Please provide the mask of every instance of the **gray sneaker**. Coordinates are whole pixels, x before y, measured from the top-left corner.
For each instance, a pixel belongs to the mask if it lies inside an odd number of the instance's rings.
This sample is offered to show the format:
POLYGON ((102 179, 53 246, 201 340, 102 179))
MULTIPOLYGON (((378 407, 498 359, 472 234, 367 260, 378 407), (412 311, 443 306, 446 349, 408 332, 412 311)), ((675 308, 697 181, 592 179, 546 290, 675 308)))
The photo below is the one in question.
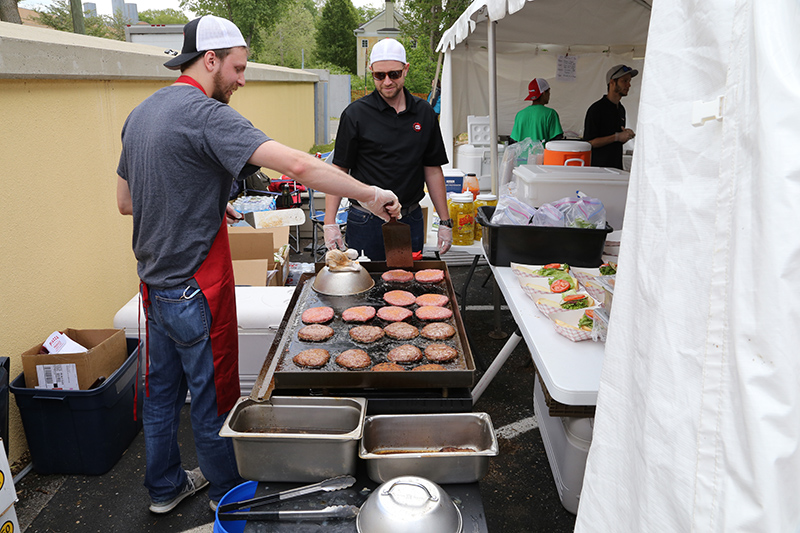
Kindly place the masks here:
POLYGON ((174 509, 181 501, 187 497, 192 495, 206 487, 209 483, 203 475, 199 467, 192 470, 186 470, 187 478, 187 483, 183 490, 176 496, 172 499, 164 502, 151 502, 149 509, 152 513, 162 514, 167 513, 174 509))
POLYGON ((212 511, 215 512, 217 511, 219 501, 210 500, 209 502, 209 506, 212 511))

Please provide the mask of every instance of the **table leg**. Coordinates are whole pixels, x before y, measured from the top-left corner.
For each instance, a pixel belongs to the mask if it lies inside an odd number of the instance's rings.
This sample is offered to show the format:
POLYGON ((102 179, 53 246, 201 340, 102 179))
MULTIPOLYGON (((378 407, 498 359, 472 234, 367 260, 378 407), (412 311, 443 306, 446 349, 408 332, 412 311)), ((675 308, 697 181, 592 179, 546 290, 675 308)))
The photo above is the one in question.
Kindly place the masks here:
POLYGON ((471 396, 473 404, 475 404, 504 364, 507 360, 522 338, 521 332, 518 328, 511 336, 497 355, 490 366, 473 389, 471 396))
POLYGON ((473 261, 463 286, 460 296, 460 305, 462 317, 462 319, 465 315, 466 305, 467 291, 469 284, 474 273, 481 256, 476 254, 473 259, 473 261))
POLYGON ((488 333, 489 337, 495 339, 503 339, 508 336, 501 328, 501 316, 500 312, 501 304, 501 292, 495 278, 493 286, 494 323, 494 329, 488 333))

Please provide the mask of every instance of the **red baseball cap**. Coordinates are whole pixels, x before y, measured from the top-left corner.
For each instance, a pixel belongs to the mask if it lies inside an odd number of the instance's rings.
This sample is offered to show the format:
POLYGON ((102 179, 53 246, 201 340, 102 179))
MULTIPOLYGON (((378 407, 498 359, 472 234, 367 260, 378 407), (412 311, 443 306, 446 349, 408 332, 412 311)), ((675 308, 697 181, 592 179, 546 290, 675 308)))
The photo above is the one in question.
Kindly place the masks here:
POLYGON ((539 98, 545 92, 550 89, 548 82, 542 78, 535 78, 529 83, 528 87, 529 95, 525 100, 535 100, 539 98))

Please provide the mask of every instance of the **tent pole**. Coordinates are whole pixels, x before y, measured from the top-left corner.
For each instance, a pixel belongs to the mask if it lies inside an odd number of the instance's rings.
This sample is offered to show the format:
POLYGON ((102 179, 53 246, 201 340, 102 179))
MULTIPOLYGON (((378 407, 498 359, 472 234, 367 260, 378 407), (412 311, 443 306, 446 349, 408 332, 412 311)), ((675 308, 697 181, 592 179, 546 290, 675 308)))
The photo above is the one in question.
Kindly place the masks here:
POLYGON ((490 140, 491 168, 491 190, 493 194, 497 194, 498 188, 498 148, 497 143, 498 137, 497 114, 497 94, 496 49, 496 22, 489 19, 487 29, 488 46, 489 106, 490 140))

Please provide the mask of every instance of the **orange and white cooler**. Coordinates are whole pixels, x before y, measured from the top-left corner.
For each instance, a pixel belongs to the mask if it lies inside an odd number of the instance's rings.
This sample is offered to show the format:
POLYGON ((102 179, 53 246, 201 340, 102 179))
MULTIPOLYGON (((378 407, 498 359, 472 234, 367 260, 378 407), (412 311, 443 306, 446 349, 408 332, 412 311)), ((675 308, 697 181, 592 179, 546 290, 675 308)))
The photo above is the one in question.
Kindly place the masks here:
POLYGON ((591 163, 591 145, 588 141, 572 140, 554 140, 546 143, 544 152, 543 165, 588 167, 591 163))

